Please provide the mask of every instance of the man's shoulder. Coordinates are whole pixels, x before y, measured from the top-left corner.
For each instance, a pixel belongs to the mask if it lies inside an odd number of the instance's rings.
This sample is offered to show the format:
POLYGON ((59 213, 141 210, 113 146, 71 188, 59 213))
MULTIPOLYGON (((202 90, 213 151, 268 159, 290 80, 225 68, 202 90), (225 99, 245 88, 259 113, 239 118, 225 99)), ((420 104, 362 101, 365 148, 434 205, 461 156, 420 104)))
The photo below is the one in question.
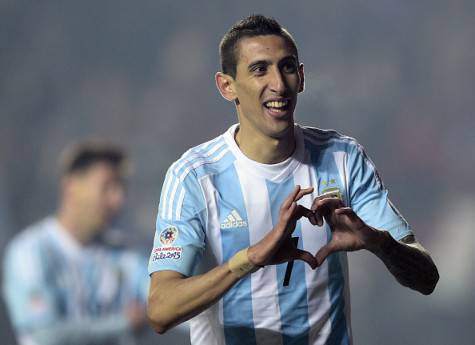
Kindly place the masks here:
POLYGON ((315 141, 323 142, 328 141, 345 141, 351 143, 357 143, 356 139, 350 136, 344 134, 334 129, 325 129, 309 126, 302 126, 300 125, 305 139, 312 139, 315 141))
POLYGON ((169 170, 169 174, 178 177, 181 181, 191 174, 197 177, 200 177, 207 174, 211 174, 221 170, 229 165, 232 161, 234 157, 230 149, 224 134, 215 137, 215 138, 193 147, 187 150, 181 157, 171 164, 169 170))
POLYGON ((22 230, 9 241, 5 249, 5 254, 6 258, 14 258, 30 256, 38 254, 41 250, 39 249, 51 242, 49 238, 53 221, 52 217, 48 217, 31 224, 22 230))
POLYGON ((300 126, 303 136, 305 142, 307 146, 318 147, 323 147, 341 149, 345 150, 345 151, 360 147, 360 145, 356 139, 350 136, 343 134, 337 130, 331 129, 323 129, 315 127, 307 126, 300 126))
POLYGON ((9 247, 23 246, 30 245, 37 245, 43 241, 47 237, 51 230, 54 225, 53 217, 48 216, 29 225, 18 233, 11 239, 9 243, 9 247))

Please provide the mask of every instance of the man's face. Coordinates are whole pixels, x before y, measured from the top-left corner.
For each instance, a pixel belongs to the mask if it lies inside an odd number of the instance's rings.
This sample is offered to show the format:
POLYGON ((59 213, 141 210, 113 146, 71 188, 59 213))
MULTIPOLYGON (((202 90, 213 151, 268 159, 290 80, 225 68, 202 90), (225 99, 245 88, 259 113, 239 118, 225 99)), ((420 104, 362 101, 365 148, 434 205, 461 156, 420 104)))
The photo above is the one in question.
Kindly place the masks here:
POLYGON ((123 206, 125 198, 125 192, 123 180, 119 169, 107 163, 99 162, 91 165, 86 171, 70 176, 69 181, 68 195, 78 214, 83 215, 82 221, 85 228, 89 229, 91 237, 107 227, 123 206))
POLYGON ((244 38, 239 41, 237 52, 237 62, 236 77, 233 82, 235 93, 237 97, 237 104, 241 127, 248 127, 269 137, 278 138, 284 135, 289 128, 293 128, 294 119, 293 115, 297 100, 297 94, 303 90, 303 64, 299 65, 294 52, 284 38, 274 35, 266 35, 244 38))

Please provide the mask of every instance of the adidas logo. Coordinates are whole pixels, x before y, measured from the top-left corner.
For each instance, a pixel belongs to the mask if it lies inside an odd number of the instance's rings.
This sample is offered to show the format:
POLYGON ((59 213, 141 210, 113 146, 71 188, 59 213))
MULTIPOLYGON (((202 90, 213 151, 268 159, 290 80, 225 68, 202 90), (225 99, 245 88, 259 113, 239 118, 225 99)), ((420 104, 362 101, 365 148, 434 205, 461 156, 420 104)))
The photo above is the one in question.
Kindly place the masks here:
POLYGON ((246 227, 248 223, 244 220, 242 218, 236 210, 232 210, 228 216, 225 219, 223 223, 221 223, 220 228, 223 229, 235 228, 246 227))

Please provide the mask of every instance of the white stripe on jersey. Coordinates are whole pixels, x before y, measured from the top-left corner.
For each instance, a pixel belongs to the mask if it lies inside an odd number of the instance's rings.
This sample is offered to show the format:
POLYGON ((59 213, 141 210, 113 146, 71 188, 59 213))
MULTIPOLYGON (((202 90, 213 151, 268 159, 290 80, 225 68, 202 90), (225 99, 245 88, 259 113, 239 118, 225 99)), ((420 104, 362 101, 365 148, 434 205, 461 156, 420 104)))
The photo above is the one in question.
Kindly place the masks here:
MULTIPOLYGON (((211 155, 222 147, 226 143, 223 141, 219 143, 218 143, 212 147, 209 151, 205 151, 205 149, 210 145, 207 145, 206 148, 201 149, 203 150, 195 150, 191 152, 186 157, 182 157, 180 160, 181 163, 177 165, 174 169, 175 176, 176 175, 178 175, 180 170, 184 168, 187 164, 191 164, 192 162, 200 159, 204 159, 211 156, 211 155)), ((219 139, 220 137, 216 138, 219 139)))
POLYGON ((181 212, 184 199, 185 195, 185 190, 186 189, 182 188, 178 199, 176 211, 176 215, 175 216, 177 220, 180 220, 181 218, 181 212))
MULTIPOLYGON (((178 180, 179 179, 175 179, 175 180, 172 191, 171 191, 169 200, 168 205, 167 219, 172 219, 173 205, 176 192, 179 185, 178 180)), ((182 186, 181 188, 183 188, 182 186)))
POLYGON ((165 179, 164 186, 163 186, 160 198, 160 202, 158 210, 158 212, 162 218, 166 218, 165 217, 166 211, 165 213, 166 205, 166 198, 171 185, 171 181, 173 180, 173 174, 171 173, 173 165, 169 168, 169 169, 165 179))
MULTIPOLYGON (((168 205, 169 208, 168 213, 169 220, 172 218, 173 204, 176 193, 176 188, 180 182, 183 182, 187 175, 193 170, 203 165, 213 163, 219 161, 229 150, 228 148, 224 148, 219 154, 214 157, 207 160, 199 161, 196 162, 190 166, 187 167, 179 177, 175 180, 174 187, 172 191, 168 205)), ((177 205, 177 210, 180 209, 181 210, 183 200, 182 198, 181 204, 177 205)))
MULTIPOLYGON (((264 344, 274 344, 278 345, 282 344, 281 327, 281 321, 278 288, 276 265, 269 265, 264 268, 259 270, 251 275, 252 306, 254 318, 255 328, 265 329, 269 332, 256 332, 256 339, 257 345, 264 344), (263 317, 264 314, 269 317, 263 317)), ((273 228, 271 212, 271 207, 266 197, 266 204, 255 205, 253 200, 263 200, 262 195, 267 195, 266 181, 262 177, 258 182, 257 177, 245 172, 247 168, 239 166, 239 161, 235 161, 236 171, 239 177, 248 219, 248 224, 249 228, 257 231, 249 231, 250 240, 250 244, 253 245, 262 239, 265 233, 273 228)))
MULTIPOLYGON (((191 343, 201 344, 203 339, 207 341, 216 340, 216 345, 220 345, 225 344, 223 322, 223 299, 221 298, 217 305, 212 306, 201 314, 192 319, 193 327, 191 327, 191 343), (213 334, 209 334, 210 328, 213 334)), ((206 229, 209 237, 213 238, 213 241, 209 241, 207 250, 211 250, 218 263, 223 262, 223 254, 221 244, 221 235, 220 224, 217 207, 217 203, 214 185, 209 175, 201 177, 200 181, 207 204, 208 208, 206 229)))
POLYGON ((171 185, 174 180, 174 176, 177 175, 179 170, 190 161, 187 160, 187 158, 192 155, 195 155, 200 152, 203 151, 211 145, 218 141, 222 137, 218 135, 218 137, 212 140, 197 147, 190 148, 183 154, 181 158, 173 163, 170 167, 165 181, 161 200, 160 201, 161 205, 160 206, 161 214, 162 218, 165 218, 167 213, 166 210, 166 206, 168 205, 166 201, 171 185))
MULTIPOLYGON (((203 165, 213 163, 219 161, 228 151, 229 153, 229 148, 226 147, 214 157, 213 158, 207 157, 210 159, 204 160, 200 160, 187 167, 179 177, 180 181, 183 181, 191 170, 193 170, 203 165)), ((221 147, 226 144, 224 142, 224 144, 219 147, 221 147)))
POLYGON ((346 162, 347 156, 346 152, 343 152, 339 151, 337 152, 333 152, 333 155, 337 169, 339 174, 341 185, 344 186, 343 188, 345 192, 345 198, 349 204, 349 194, 347 193, 349 184, 349 179, 347 171, 347 167, 346 162))
POLYGON ((207 223, 205 227, 208 237, 214 239, 207 242, 207 245, 210 246, 213 253, 216 258, 217 262, 223 262, 223 256, 221 244, 221 235, 220 222, 217 207, 218 203, 216 199, 215 188, 211 179, 208 174, 200 179, 200 184, 203 190, 204 196, 207 202, 207 223))
MULTIPOLYGON (((342 267, 342 273, 344 281, 344 294, 345 304, 344 311, 349 342, 352 344, 351 327, 351 314, 350 297, 349 284, 348 259, 346 253, 338 253, 338 257, 342 267)), ((348 204, 349 202, 349 196, 348 189, 349 183, 349 177, 347 171, 347 152, 333 152, 333 156, 338 170, 340 179, 346 193, 346 198, 348 204)))
MULTIPOLYGON (((226 144, 223 140, 212 147, 210 150, 203 153, 199 151, 191 149, 186 152, 180 160, 177 161, 170 167, 169 172, 170 178, 167 179, 164 192, 165 198, 163 201, 162 212, 161 216, 165 219, 171 219, 173 214, 173 204, 175 196, 179 183, 182 182, 189 172, 193 169, 208 162, 207 158, 214 154, 218 150, 226 144), (176 177, 179 173, 181 169, 185 168, 187 167, 183 173, 178 178, 176 177), (169 196, 169 189, 173 182, 172 189, 169 196)), ((219 156, 212 160, 211 162, 217 161, 225 155, 221 152, 219 156)), ((204 145, 207 147, 222 137, 219 137, 204 145)), ((180 210, 182 205, 177 205, 180 210)))
MULTIPOLYGON (((331 309, 331 305, 327 279, 323 279, 318 277, 328 276, 328 261, 326 260, 317 270, 312 270, 310 266, 305 263, 305 275, 307 290, 308 322, 310 326, 309 333, 309 344, 320 345, 324 345, 326 338, 321 336, 321 334, 330 334, 331 330, 331 319, 326 311, 331 309)), ((300 222, 301 226, 302 240, 301 240, 304 245, 304 249, 315 255, 322 245, 327 243, 325 229, 314 226, 303 217, 300 222)), ((314 186, 314 193, 302 197, 300 204, 310 209, 314 199, 318 193, 318 181, 315 170, 303 164, 294 174, 294 181, 295 185, 299 184, 303 187, 314 186)))

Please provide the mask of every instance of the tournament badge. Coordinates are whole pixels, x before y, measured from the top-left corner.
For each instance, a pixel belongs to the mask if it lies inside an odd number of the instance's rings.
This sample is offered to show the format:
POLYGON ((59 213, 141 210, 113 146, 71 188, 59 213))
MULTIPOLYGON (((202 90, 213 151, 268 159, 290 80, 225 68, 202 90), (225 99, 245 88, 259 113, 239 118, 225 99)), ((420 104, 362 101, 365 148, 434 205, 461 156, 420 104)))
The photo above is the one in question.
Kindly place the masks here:
POLYGON ((178 236, 178 230, 175 226, 170 226, 162 231, 160 234, 159 241, 164 245, 170 245, 175 242, 178 236))

